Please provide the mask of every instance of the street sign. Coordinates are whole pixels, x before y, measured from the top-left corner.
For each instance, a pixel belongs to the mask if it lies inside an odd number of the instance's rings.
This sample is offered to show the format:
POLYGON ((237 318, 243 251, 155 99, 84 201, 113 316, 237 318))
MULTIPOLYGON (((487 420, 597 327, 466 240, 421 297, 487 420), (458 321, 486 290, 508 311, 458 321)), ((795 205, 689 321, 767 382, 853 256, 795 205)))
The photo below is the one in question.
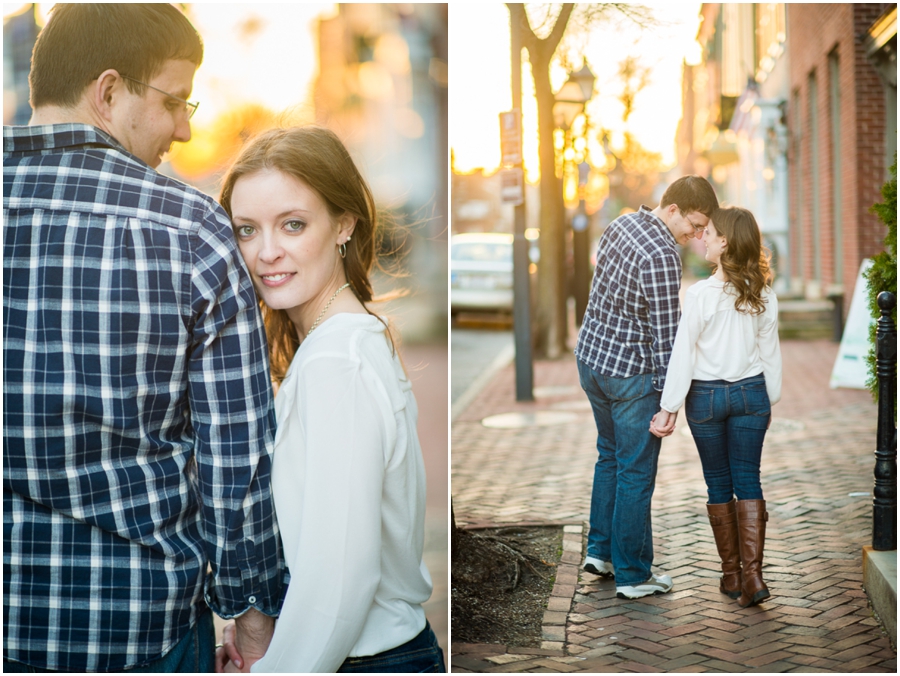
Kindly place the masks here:
POLYGON ((513 168, 500 170, 501 188, 501 201, 508 204, 521 205, 524 201, 524 178, 522 168, 513 168))
POLYGON ((518 109, 500 113, 501 143, 501 161, 503 165, 519 165, 522 161, 521 138, 520 113, 518 109))

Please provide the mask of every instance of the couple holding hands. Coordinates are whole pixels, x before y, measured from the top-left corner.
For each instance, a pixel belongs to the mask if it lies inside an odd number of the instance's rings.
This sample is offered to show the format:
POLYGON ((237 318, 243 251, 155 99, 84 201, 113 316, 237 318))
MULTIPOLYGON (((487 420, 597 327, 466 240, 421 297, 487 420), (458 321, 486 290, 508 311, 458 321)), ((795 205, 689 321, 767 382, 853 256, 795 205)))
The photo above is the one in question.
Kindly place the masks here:
POLYGON ((592 405, 598 436, 585 572, 615 577, 618 598, 629 599, 670 592, 674 584, 668 575, 652 573, 653 551, 650 507, 662 437, 671 434, 682 406, 699 453, 708 494, 707 512, 722 565, 721 591, 746 608, 770 596, 761 574, 767 515, 760 483, 760 461, 764 438, 771 421, 771 406, 781 397, 781 366, 776 297, 770 287, 772 272, 758 225, 750 211, 736 207, 720 208, 712 187, 702 176, 684 176, 668 187, 658 207, 620 216, 610 224, 600 240, 591 294, 576 348, 580 381, 592 405), (686 289, 683 315, 680 310, 681 262, 675 244, 687 245, 693 238, 702 239, 714 274, 686 289))

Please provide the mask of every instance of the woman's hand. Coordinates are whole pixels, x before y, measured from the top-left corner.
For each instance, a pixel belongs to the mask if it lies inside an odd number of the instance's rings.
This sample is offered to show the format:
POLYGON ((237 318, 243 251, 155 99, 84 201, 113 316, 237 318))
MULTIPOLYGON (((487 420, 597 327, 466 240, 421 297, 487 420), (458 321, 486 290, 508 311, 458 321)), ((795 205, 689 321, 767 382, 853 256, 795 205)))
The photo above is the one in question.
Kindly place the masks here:
POLYGON ((674 430, 677 413, 671 413, 661 408, 660 411, 651 419, 649 431, 656 436, 660 438, 670 435, 674 430))
POLYGON ((235 623, 228 623, 223 630, 223 641, 222 645, 216 648, 215 659, 215 669, 216 673, 240 673, 243 666, 243 660, 235 644, 235 623))

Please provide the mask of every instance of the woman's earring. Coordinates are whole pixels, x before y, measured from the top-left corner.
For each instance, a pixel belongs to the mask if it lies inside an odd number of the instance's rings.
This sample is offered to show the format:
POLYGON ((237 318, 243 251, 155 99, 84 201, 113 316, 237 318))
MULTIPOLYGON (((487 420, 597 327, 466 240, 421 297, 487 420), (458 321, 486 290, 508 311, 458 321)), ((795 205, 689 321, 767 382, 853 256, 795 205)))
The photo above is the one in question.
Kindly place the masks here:
POLYGON ((345 242, 339 245, 339 253, 342 259, 346 257, 346 242, 345 242))

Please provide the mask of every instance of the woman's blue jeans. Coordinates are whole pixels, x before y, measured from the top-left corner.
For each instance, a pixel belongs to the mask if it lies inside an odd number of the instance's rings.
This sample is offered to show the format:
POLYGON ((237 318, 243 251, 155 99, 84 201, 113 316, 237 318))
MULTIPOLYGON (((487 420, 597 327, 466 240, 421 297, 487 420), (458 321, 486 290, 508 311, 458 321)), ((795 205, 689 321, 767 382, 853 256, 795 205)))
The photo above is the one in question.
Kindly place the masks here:
POLYGON ((729 503, 734 495, 739 500, 764 499, 760 482, 760 462, 763 443, 771 415, 771 409, 764 378, 762 374, 734 382, 721 380, 709 381, 694 380, 686 398, 685 413, 700 457, 707 486, 709 504, 729 503))
POLYGON ((372 656, 348 657, 336 672, 338 673, 447 673, 442 650, 427 620, 424 629, 415 637, 406 643, 393 649, 372 656))
POLYGON ((594 470, 587 552, 589 556, 613 563, 617 586, 631 586, 641 584, 650 578, 653 559, 652 529, 650 508, 655 482, 661 440, 649 432, 650 419, 658 412, 661 393, 654 389, 652 373, 622 379, 601 375, 579 360, 578 365, 580 382, 591 404, 598 433, 597 442, 598 457, 594 470))

